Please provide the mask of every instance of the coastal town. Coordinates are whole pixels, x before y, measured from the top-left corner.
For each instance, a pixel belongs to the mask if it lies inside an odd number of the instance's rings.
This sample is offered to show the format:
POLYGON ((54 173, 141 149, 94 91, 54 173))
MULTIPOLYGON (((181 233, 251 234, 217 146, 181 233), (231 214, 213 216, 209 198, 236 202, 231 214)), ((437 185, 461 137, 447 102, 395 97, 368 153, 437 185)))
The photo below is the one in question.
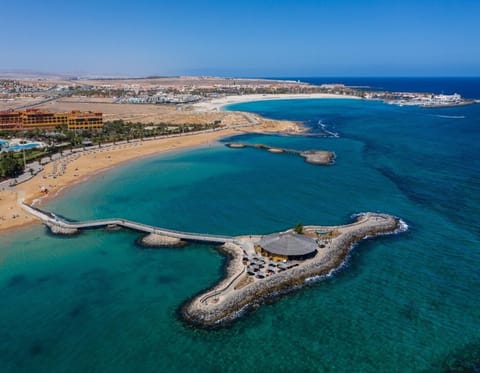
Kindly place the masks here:
MULTIPOLYGON (((90 146, 150 138, 226 128, 244 123, 247 113, 227 112, 219 110, 225 104, 245 101, 288 98, 351 98, 369 100, 380 100, 393 105, 435 108, 468 105, 476 101, 462 98, 459 94, 446 95, 442 94, 379 91, 364 87, 350 87, 343 84, 324 84, 316 85, 290 80, 220 78, 216 77, 167 77, 98 79, 72 76, 45 76, 41 75, 4 77, 0 76, 0 146, 3 153, 10 151, 18 152, 23 151, 23 155, 3 156, 5 162, 10 164, 7 171, 0 171, 0 178, 19 178, 21 168, 39 170, 39 163, 45 163, 45 159, 53 154, 82 149, 90 146)), ((253 123, 252 116, 248 115, 247 122, 253 123)), ((26 180, 25 174, 19 180, 26 180)))
POLYGON ((28 79, 5 79, 0 75, 0 111, 28 108, 48 108, 54 101, 58 104, 77 101, 79 105, 91 103, 93 112, 102 105, 117 104, 153 104, 182 106, 227 96, 246 95, 328 94, 357 97, 369 100, 379 100, 398 105, 413 105, 425 107, 444 107, 471 104, 477 101, 463 98, 458 94, 435 94, 427 92, 394 92, 376 89, 375 87, 350 87, 341 83, 316 85, 297 81, 266 79, 227 78, 209 77, 166 77, 91 79, 72 76, 58 77, 40 76, 28 79))

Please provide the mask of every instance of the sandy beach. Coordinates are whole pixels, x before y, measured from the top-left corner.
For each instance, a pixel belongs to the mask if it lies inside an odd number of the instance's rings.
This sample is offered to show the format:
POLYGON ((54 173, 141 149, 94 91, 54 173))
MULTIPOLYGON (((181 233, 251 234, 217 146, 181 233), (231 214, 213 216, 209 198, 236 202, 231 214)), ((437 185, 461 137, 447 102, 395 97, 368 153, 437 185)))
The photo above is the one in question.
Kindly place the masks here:
POLYGON ((240 103, 256 101, 277 100, 306 99, 361 99, 360 97, 343 95, 315 93, 309 94, 257 94, 233 96, 227 96, 191 105, 199 112, 208 112, 221 110, 225 106, 237 103, 240 103))
POLYGON ((165 138, 154 140, 133 142, 70 155, 58 161, 47 164, 44 170, 28 181, 11 188, 0 191, 0 231, 12 230, 30 225, 40 221, 20 208, 19 202, 24 200, 28 203, 38 204, 45 200, 55 198, 62 191, 80 182, 85 182, 91 177, 126 162, 145 157, 165 152, 200 146, 207 146, 222 138, 246 132, 276 132, 293 133, 302 131, 302 127, 293 122, 268 120, 249 114, 249 121, 255 123, 245 127, 235 128, 230 127, 214 132, 206 132, 175 137, 165 138))
MULTIPOLYGON (((225 122, 225 129, 213 132, 206 132, 177 137, 137 142, 98 149, 91 151, 74 154, 46 165, 43 171, 30 180, 15 187, 0 191, 0 231, 13 230, 39 221, 21 209, 19 202, 24 200, 28 203, 38 204, 47 199, 55 198, 62 190, 78 183, 87 181, 92 176, 128 161, 169 151, 211 144, 221 138, 245 132, 254 133, 300 133, 304 130, 300 123, 267 119, 250 113, 232 112, 230 115, 236 115, 235 120, 225 122), (250 125, 238 128, 241 119, 250 125)), ((189 121, 199 118, 204 121, 206 114, 220 111, 224 106, 235 103, 266 100, 291 99, 359 99, 358 97, 326 94, 256 94, 254 95, 228 96, 199 103, 189 106, 177 112, 181 119, 185 119, 185 114, 189 115, 189 121)))

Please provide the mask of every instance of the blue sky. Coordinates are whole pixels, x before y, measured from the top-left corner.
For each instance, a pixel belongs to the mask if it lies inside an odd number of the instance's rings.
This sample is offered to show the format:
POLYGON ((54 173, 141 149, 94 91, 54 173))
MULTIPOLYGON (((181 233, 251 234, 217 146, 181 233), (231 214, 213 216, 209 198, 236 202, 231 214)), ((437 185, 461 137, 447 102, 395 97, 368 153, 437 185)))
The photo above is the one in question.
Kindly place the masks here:
POLYGON ((302 0, 174 1, 51 0, 0 0, 0 69, 104 74, 145 75, 308 76, 480 76, 480 0, 453 0, 446 1, 420 0, 389 1, 371 0, 302 0))

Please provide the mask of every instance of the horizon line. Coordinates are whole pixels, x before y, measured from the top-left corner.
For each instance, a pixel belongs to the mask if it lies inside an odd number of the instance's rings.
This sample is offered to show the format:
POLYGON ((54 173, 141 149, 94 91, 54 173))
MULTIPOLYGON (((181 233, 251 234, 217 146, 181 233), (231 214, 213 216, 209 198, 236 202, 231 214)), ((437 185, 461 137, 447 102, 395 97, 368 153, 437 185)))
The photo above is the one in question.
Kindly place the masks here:
MULTIPOLYGON (((45 77, 58 75, 62 76, 89 79, 147 79, 170 78, 193 77, 219 78, 232 79, 256 79, 275 80, 315 78, 335 79, 336 78, 361 78, 365 79, 372 78, 383 78, 406 79, 413 78, 432 79, 465 78, 480 78, 480 75, 415 75, 417 74, 405 75, 400 74, 398 75, 391 74, 379 75, 354 75, 350 74, 346 75, 310 75, 278 75, 266 76, 258 75, 204 74, 140 74, 108 73, 62 72, 42 71, 38 71, 26 69, 0 69, 0 74, 34 75, 45 76, 45 77)), ((5 77, 0 77, 0 79, 5 79, 5 77)))

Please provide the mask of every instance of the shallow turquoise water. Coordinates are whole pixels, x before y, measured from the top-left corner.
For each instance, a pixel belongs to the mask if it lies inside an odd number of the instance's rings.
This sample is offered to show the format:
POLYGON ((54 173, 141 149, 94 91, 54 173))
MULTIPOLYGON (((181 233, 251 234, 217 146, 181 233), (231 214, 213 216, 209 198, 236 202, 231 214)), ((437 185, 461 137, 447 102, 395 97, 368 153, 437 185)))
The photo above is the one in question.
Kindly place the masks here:
POLYGON ((175 314, 182 302, 213 283, 220 276, 223 259, 213 248, 198 245, 180 249, 144 250, 135 245, 137 233, 90 231, 71 239, 52 237, 41 226, 0 237, 0 365, 3 371, 255 371, 437 371, 446 368, 446 362, 472 364, 480 354, 480 258, 478 217, 480 213, 480 106, 431 110, 390 106, 379 103, 344 100, 299 100, 238 104, 233 109, 255 111, 266 116, 305 121, 314 134, 338 133, 339 137, 245 135, 235 140, 301 149, 320 148, 336 151, 337 161, 333 167, 313 167, 294 155, 274 154, 253 149, 229 149, 222 144, 133 162, 68 191, 64 196, 45 207, 73 219, 120 216, 175 229, 224 234, 265 233, 291 227, 297 223, 329 225, 347 223, 354 212, 381 211, 401 216, 411 227, 407 233, 364 242, 353 251, 346 268, 328 280, 314 284, 255 311, 227 329, 212 332, 187 328, 175 314))

